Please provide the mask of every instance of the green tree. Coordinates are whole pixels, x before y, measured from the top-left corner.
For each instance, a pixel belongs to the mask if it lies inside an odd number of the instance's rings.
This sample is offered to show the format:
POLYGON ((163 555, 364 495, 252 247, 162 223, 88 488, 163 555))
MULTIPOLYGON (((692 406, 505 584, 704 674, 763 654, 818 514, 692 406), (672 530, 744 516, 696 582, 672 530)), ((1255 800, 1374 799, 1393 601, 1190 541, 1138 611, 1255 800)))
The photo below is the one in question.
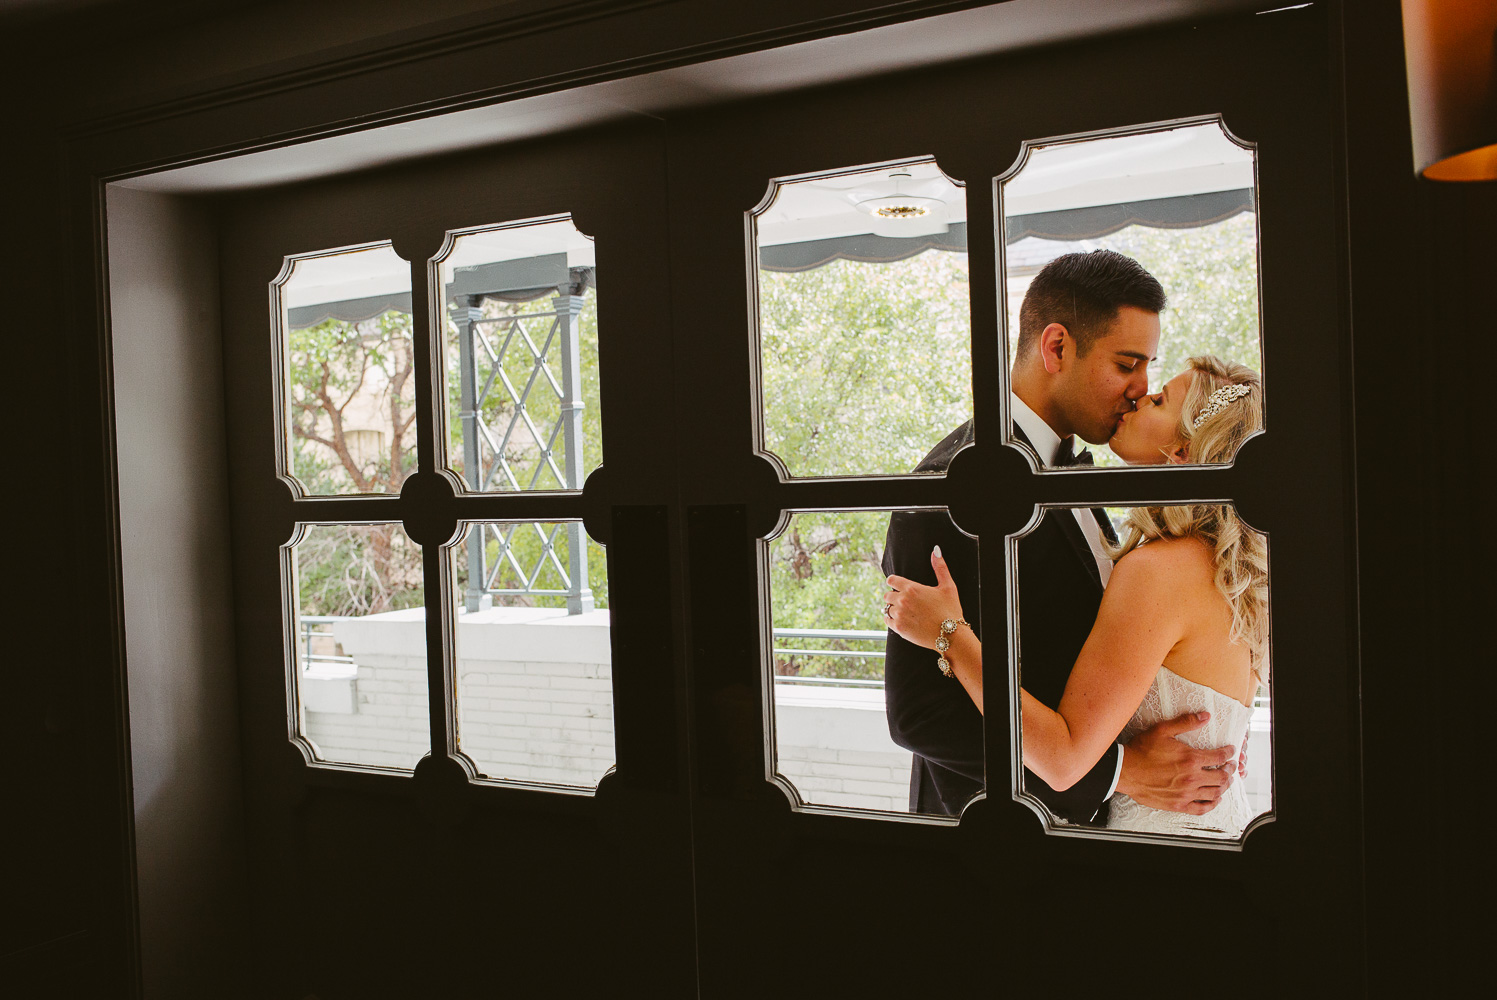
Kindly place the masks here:
POLYGON ((933 445, 932 428, 953 429, 971 414, 969 280, 966 254, 929 251, 902 262, 883 264, 839 260, 807 272, 760 272, 760 327, 766 444, 796 476, 906 474, 933 445))
MULTIPOLYGON (((795 476, 906 474, 935 442, 971 414, 968 266, 966 255, 931 251, 892 265, 840 261, 806 272, 759 274, 765 442, 795 476)), ((294 334, 291 349, 294 470, 312 493, 395 492, 414 465, 410 316, 388 313, 359 325, 330 321, 294 334), (390 414, 391 437, 375 457, 360 452, 341 428, 353 393, 383 392, 380 405, 390 414)), ((1255 217, 1248 213, 1215 225, 1180 231, 1132 227, 1088 244, 1132 255, 1160 279, 1171 299, 1163 318, 1160 356, 1149 374, 1156 385, 1183 369, 1188 356, 1209 352, 1259 368, 1255 217)), ((886 513, 798 513, 771 546, 769 570, 774 621, 778 627, 878 629, 886 513)), ((304 593, 322 613, 366 613, 405 605, 373 584, 374 578, 413 581, 419 603, 419 548, 390 534, 384 543, 317 550, 325 568, 304 577, 321 583, 304 593), (372 581, 356 596, 350 596, 350 579, 372 581)), ((596 293, 589 289, 579 323, 583 375, 585 468, 590 472, 602 462, 596 293)), ((779 667, 789 673, 877 676, 877 660, 789 657, 779 667)), ((455 331, 448 327, 448 450, 459 470, 462 458, 455 331)), ((535 442, 523 434, 512 440, 506 454, 523 486, 539 467, 535 442)), ((590 578, 599 607, 607 607, 606 553, 589 541, 590 578)), ((513 414, 514 401, 501 392, 484 404, 483 420, 502 431, 513 414)), ((521 349, 507 354, 503 371, 517 388, 529 379, 533 357, 521 349)), ((544 386, 526 400, 538 427, 549 428, 556 400, 544 386)), ((515 534, 515 556, 527 568, 540 556, 533 530, 515 534)), ((489 300, 484 315, 499 317, 537 311, 537 303, 506 304, 489 300)), ((561 598, 519 598, 514 603, 560 605, 561 598)), ((554 488, 546 472, 536 485, 554 488)), ((466 560, 456 552, 459 574, 466 560)))
POLYGON ((314 525, 307 528, 296 548, 301 614, 309 615, 358 616, 424 606, 421 551, 398 524, 377 525, 314 525))
MULTIPOLYGON (((904 261, 884 265, 840 260, 808 272, 760 273, 760 318, 766 443, 795 476, 907 474, 936 441, 971 415, 969 279, 967 255, 932 250, 904 261)), ((806 512, 793 515, 784 533, 770 543, 769 571, 773 621, 776 627, 881 630, 882 553, 889 515, 883 512, 806 512)), ((828 656, 777 655, 775 669, 781 675, 881 678, 882 660, 834 655, 838 651, 878 649, 881 642, 797 639, 784 648, 828 649, 828 656)))
POLYGON ((332 319, 290 333, 288 338, 289 402, 292 430, 292 470, 310 494, 335 494, 397 492, 407 475, 415 470, 414 355, 410 314, 389 310, 367 321, 349 322, 332 319), (350 435, 369 428, 348 426, 353 409, 367 420, 377 420, 382 448, 362 447, 350 435))
MULTIPOLYGON (((883 590, 883 575, 880 564, 889 517, 887 512, 802 512, 793 514, 785 531, 769 543, 769 579, 774 627, 782 628, 880 630, 884 628, 878 599, 883 590)), ((778 675, 859 678, 882 678, 882 660, 834 655, 839 651, 881 649, 882 641, 797 639, 775 643, 780 648, 827 649, 829 656, 775 655, 775 671, 778 675)))
MULTIPOLYGON (((330 320, 290 333, 288 347, 293 472, 310 495, 396 493, 416 465, 412 317, 406 313, 390 311, 360 323, 330 320), (382 447, 370 450, 359 437, 369 431, 353 423, 378 413, 382 447)), ((362 615, 422 605, 425 600, 420 547, 405 536, 399 524, 312 528, 296 548, 302 611, 314 615, 362 615)), ((602 463, 601 416, 599 407, 596 292, 589 288, 578 321, 582 374, 584 475, 602 463)), ((540 447, 527 430, 513 436, 504 452, 521 486, 551 489, 561 486, 541 460, 540 447)), ((456 330, 447 324, 448 456, 454 470, 463 474, 463 456, 456 330)), ((500 366, 510 385, 522 392, 534 368, 534 355, 517 333, 500 366)), ((561 410, 543 375, 526 400, 527 413, 544 436, 561 410)), ((500 441, 517 405, 495 373, 499 388, 485 402, 480 416, 500 441)), ((513 555, 528 574, 541 559, 543 543, 534 530, 526 526, 512 534, 513 555)), ((596 606, 607 607, 606 551, 589 538, 589 575, 596 606)), ((484 316, 496 318, 549 310, 550 301, 515 303, 484 300, 484 316)), ((496 539, 485 543, 488 566, 500 565, 499 587, 521 586, 517 573, 500 555, 496 539)), ((523 595, 499 597, 501 603, 535 606, 564 606, 565 598, 523 595)), ((534 584, 541 589, 559 589, 563 585, 553 566, 545 565, 534 584)), ((467 582, 466 549, 461 546, 452 553, 460 592, 467 582)), ((547 326, 525 325, 537 350, 544 349, 547 326)), ((559 383, 559 340, 551 345, 548 356, 559 383)), ((565 534, 558 539, 558 558, 566 565, 565 534)), ((500 473, 491 485, 509 485, 500 473)), ((558 465, 565 444, 556 441, 558 465)), ((479 378, 491 375, 484 363, 479 378)))
MULTIPOLYGON (((287 345, 292 472, 311 495, 396 493, 415 466, 414 352, 410 314, 389 310, 361 323, 331 319, 289 333, 287 345), (378 430, 356 425, 376 422, 378 430), (364 437, 373 434, 374 448, 364 437)), ((296 550, 301 608, 305 615, 364 615, 422 604, 421 552, 397 523, 365 526, 317 526, 309 529, 296 550)))
MULTIPOLYGON (((1159 355, 1149 370, 1151 391, 1157 391, 1165 382, 1186 369, 1189 357, 1209 353, 1263 372, 1258 313, 1256 215, 1245 213, 1213 225, 1177 231, 1133 226, 1094 242, 1098 248, 1112 249, 1136 259, 1162 283, 1169 300, 1162 317, 1159 355)), ((1109 453, 1097 456, 1109 464, 1122 464, 1109 453)))

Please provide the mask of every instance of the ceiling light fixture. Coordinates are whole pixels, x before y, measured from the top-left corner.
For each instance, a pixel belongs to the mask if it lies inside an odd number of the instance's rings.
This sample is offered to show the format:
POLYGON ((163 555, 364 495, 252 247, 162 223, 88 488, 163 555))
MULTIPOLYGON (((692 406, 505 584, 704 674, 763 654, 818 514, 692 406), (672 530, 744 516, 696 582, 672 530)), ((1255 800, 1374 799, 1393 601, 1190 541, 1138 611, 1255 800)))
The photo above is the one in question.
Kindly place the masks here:
POLYGON ((857 203, 856 208, 874 218, 873 231, 876 235, 895 237, 926 235, 947 232, 947 215, 945 202, 940 199, 908 194, 901 192, 901 184, 913 177, 906 169, 899 169, 888 176, 893 188, 892 193, 862 200, 857 203))

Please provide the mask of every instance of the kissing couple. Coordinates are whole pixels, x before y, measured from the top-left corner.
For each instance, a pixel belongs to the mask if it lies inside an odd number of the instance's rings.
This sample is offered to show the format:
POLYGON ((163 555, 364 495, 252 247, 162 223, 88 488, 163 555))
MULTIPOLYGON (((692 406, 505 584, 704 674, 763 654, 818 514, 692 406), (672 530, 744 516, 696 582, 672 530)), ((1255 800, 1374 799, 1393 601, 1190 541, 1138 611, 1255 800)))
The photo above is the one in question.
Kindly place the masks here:
MULTIPOLYGON (((1230 504, 1195 504, 1129 508, 1121 540, 1100 508, 1053 509, 1018 544, 1023 787, 1063 822, 1154 833, 1237 838, 1254 816, 1238 774, 1256 689, 1268 674, 1267 554, 1264 536, 1243 524, 1230 504)), ((1130 257, 1102 250, 1058 256, 1034 277, 1021 306, 1019 339, 1011 379, 1014 432, 1048 468, 1091 463, 1090 453, 1074 451, 1074 438, 1109 447, 1128 464, 1225 463, 1262 424, 1262 379, 1245 366, 1202 355, 1151 395, 1146 368, 1157 352, 1165 294, 1158 281, 1130 257)), ((976 544, 942 511, 894 512, 886 539, 886 707, 891 737, 913 753, 910 809, 954 816, 983 786, 983 666, 976 544)), ((915 471, 940 472, 973 437, 970 420, 940 441, 915 471)), ((999 679, 1006 659, 1001 648, 993 660, 999 679)))

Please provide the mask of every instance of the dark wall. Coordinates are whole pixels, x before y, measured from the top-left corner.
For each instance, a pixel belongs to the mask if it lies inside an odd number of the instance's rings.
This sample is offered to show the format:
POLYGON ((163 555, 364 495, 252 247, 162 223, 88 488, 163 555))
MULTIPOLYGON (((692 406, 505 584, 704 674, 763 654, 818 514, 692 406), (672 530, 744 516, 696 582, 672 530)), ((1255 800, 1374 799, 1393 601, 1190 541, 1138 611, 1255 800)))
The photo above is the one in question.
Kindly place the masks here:
POLYGON ((13 578, 6 586, 5 621, 10 640, 0 665, 5 692, 1 753, 10 766, 0 836, 5 902, 0 911, 0 980, 13 995, 121 996, 133 979, 128 827, 128 772, 115 726, 121 697, 108 657, 100 656, 109 626, 107 575, 113 571, 115 554, 79 543, 81 534, 94 541, 110 499, 97 437, 84 414, 99 414, 99 399, 77 399, 68 372, 97 353, 65 333, 75 301, 95 294, 91 283, 78 287, 67 279, 57 119, 67 111, 66 94, 53 90, 63 46, 24 50, 8 47, 1 58, 6 153, 0 166, 4 227, 0 247, 0 281, 5 299, 5 368, 18 434, 9 477, 6 556, 13 578))
POLYGON ((1347 363, 1355 374, 1362 698, 1367 979, 1381 990, 1428 991, 1432 982, 1455 986, 1471 970, 1472 908, 1485 903, 1480 825, 1472 826, 1486 792, 1471 792, 1469 762, 1478 761, 1481 727, 1468 724, 1493 657, 1482 623, 1491 604, 1494 545, 1483 495, 1490 496, 1487 351, 1497 326, 1488 303, 1492 276, 1497 273, 1497 184, 1437 184, 1416 178, 1412 170, 1398 4, 1350 5, 1334 28, 1342 53, 1346 197, 1347 304, 1353 332, 1347 363))
POLYGON ((222 969, 245 964, 243 902, 247 890, 230 561, 225 557, 231 532, 223 393, 217 229, 213 211, 192 199, 113 187, 108 194, 108 249, 126 667, 141 965, 152 996, 186 996, 222 969))

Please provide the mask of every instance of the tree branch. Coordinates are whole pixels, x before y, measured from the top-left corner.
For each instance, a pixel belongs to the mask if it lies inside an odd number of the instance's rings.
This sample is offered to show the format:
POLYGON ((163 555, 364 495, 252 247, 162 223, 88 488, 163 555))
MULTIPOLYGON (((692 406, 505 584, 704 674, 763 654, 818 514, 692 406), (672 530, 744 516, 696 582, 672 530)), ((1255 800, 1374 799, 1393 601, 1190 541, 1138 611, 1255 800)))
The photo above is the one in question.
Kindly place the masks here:
POLYGON ((352 480, 357 492, 368 492, 368 482, 348 448, 342 420, 342 410, 353 397, 351 396, 341 407, 335 404, 328 390, 331 379, 331 370, 327 360, 323 359, 319 363, 322 377, 314 395, 321 401, 321 408, 329 416, 332 432, 332 440, 327 442, 352 480))

